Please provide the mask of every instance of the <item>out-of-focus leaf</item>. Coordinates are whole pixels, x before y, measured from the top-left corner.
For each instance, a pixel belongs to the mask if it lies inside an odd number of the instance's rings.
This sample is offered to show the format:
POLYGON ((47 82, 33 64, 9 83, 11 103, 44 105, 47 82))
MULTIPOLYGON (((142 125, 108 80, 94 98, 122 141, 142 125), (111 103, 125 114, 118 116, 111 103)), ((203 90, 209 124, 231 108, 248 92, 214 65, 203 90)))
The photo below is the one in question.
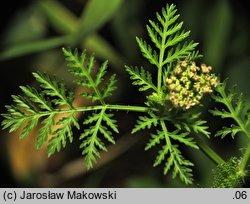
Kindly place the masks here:
MULTIPOLYGON (((55 1, 52 1, 46 0, 40 3, 41 7, 53 28, 57 30, 61 33, 63 34, 68 33, 70 33, 74 31, 78 28, 79 24, 79 22, 76 16, 70 11, 61 4, 55 1)), ((103 60, 109 59, 110 63, 114 65, 114 67, 117 67, 117 72, 122 73, 120 68, 122 67, 124 63, 122 58, 106 40, 99 35, 94 33, 93 34, 88 36, 87 38, 83 40, 83 49, 87 49, 92 52, 94 52, 97 56, 103 60)))
POLYGON ((3 33, 2 46, 4 47, 8 47, 12 45, 29 42, 41 39, 46 33, 46 23, 43 18, 37 7, 37 4, 33 4, 28 7, 24 9, 18 11, 12 18, 6 29, 3 33))
POLYGON ((16 57, 18 57, 29 54, 39 52, 57 47, 67 43, 69 39, 68 36, 61 36, 63 37, 58 37, 42 40, 34 42, 27 43, 18 45, 11 47, 0 53, 0 61, 16 57))
POLYGON ((138 35, 137 29, 144 28, 145 26, 146 25, 137 26, 138 21, 140 12, 138 12, 138 8, 144 8, 142 7, 147 5, 142 1, 126 0, 115 14, 111 20, 112 30, 114 37, 115 42, 121 51, 124 56, 131 61, 137 60, 138 58, 138 53, 137 44, 135 40, 135 36, 138 35))
POLYGON ((231 31, 232 14, 229 6, 229 2, 225 0, 220 0, 222 1, 216 1, 215 7, 210 11, 212 12, 208 12, 206 28, 205 33, 204 47, 204 51, 205 61, 209 62, 214 67, 216 71, 220 71, 221 68, 219 68, 224 60, 227 53, 227 47, 229 42, 229 38, 231 31))
POLYGON ((65 7, 58 2, 53 0, 41 0, 43 1, 39 1, 39 3, 40 7, 55 29, 60 32, 64 34, 72 33, 72 32, 76 31, 77 27, 77 18, 65 7))
POLYGON ((80 42, 83 39, 89 34, 95 31, 106 23, 113 15, 117 10, 123 1, 124 0, 108 0, 110 1, 102 0, 89 0, 81 16, 80 22, 79 23, 79 27, 74 38, 74 43, 80 42))
POLYGON ((92 34, 91 36, 87 37, 83 44, 83 47, 87 49, 88 51, 93 52, 100 58, 103 60, 109 59, 109 62, 116 67, 117 67, 117 72, 121 73, 119 74, 123 74, 125 73, 123 69, 123 60, 122 58, 113 48, 105 39, 100 36, 96 34, 92 34))
MULTIPOLYGON (((58 2, 53 0, 44 0, 38 2, 39 7, 50 23, 55 30, 62 34, 68 34, 72 33, 78 29, 82 28, 76 16, 69 10, 64 6, 58 2)), ((108 5, 103 1, 90 0, 87 5, 83 12, 82 16, 82 20, 84 32, 79 34, 89 33, 96 30, 112 17, 114 13, 118 8, 122 1, 123 0, 110 0, 108 5), (106 10, 102 12, 99 10, 106 10)), ((27 44, 19 44, 13 47, 8 48, 0 53, 0 60, 4 60, 29 54, 57 47, 63 44, 71 45, 72 40, 69 39, 75 39, 75 35, 73 34, 67 37, 60 37, 42 41, 36 41, 31 43, 29 40, 27 44)), ((104 60, 109 59, 110 63, 114 65, 115 68, 117 68, 117 72, 122 73, 121 68, 124 63, 122 58, 107 41, 97 34, 93 33, 93 35, 89 35, 88 38, 85 34, 86 39, 81 39, 80 43, 84 42, 83 43, 83 47, 93 52, 100 58, 104 60)))

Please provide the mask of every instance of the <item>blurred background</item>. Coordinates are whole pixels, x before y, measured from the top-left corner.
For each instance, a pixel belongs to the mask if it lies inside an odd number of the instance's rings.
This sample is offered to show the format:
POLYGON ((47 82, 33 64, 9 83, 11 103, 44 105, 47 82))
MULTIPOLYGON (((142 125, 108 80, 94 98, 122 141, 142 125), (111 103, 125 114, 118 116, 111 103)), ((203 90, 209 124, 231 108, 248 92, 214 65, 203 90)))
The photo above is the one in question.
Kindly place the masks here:
MULTIPOLYGON (((239 91, 243 92, 246 99, 250 100, 249 82, 250 76, 250 18, 249 7, 240 1, 214 0, 209 1, 201 0, 154 1, 149 0, 24 0, 15 2, 6 1, 1 13, 0 54, 0 64, 1 70, 0 79, 0 113, 5 112, 4 105, 12 103, 11 94, 20 94, 19 86, 28 84, 36 87, 31 73, 35 71, 46 72, 64 79, 69 87, 73 87, 72 80, 67 72, 66 64, 62 54, 61 47, 67 47, 85 49, 90 53, 94 52, 99 63, 108 58, 110 73, 116 73, 118 78, 118 89, 109 103, 142 105, 144 100, 145 96, 137 91, 136 87, 132 87, 123 65, 143 65, 152 71, 151 66, 141 56, 135 40, 135 35, 148 39, 145 27, 149 19, 155 20, 155 13, 168 3, 175 3, 183 21, 185 29, 191 30, 191 39, 199 43, 199 49, 204 56, 203 62, 212 66, 214 71, 224 79, 228 78, 228 86, 238 85, 239 91)), ((37 132, 36 130, 22 141, 18 140, 18 132, 10 135, 5 131, 0 131, 0 181, 1 187, 186 187, 176 179, 172 179, 170 175, 163 176, 163 167, 152 167, 158 148, 145 153, 144 148, 149 136, 147 131, 133 135, 129 134, 138 115, 134 113, 116 113, 121 131, 117 137, 117 144, 109 147, 109 151, 101 154, 101 158, 92 170, 87 171, 83 163, 77 137, 81 133, 75 132, 75 141, 61 152, 47 159, 46 147, 37 152, 34 143, 37 132)), ((201 152, 183 148, 184 155, 195 164, 194 171, 195 182, 193 187, 207 187, 211 185, 212 170, 216 165, 201 152)), ((238 137, 234 140, 229 138, 221 139, 213 137, 209 140, 201 136, 217 152, 225 159, 229 159, 233 155, 240 156, 248 141, 242 137, 238 137)), ((204 111, 203 117, 209 121, 212 134, 224 125, 220 120, 211 118, 210 114, 204 111)), ((82 106, 88 103, 80 98, 76 98, 77 104, 82 106)), ((214 105, 208 100, 205 111, 214 105)), ((249 185, 247 180, 245 186, 249 185)))

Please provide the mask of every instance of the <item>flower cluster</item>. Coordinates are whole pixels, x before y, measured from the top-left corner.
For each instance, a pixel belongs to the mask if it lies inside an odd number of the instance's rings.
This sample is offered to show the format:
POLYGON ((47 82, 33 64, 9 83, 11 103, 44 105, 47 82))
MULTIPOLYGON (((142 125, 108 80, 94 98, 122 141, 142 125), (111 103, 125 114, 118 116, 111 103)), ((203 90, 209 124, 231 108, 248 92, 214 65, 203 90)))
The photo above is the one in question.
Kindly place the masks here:
POLYGON ((212 92, 214 87, 216 87, 218 83, 218 78, 214 75, 210 73, 211 69, 211 66, 207 66, 203 63, 199 68, 195 62, 181 61, 176 65, 173 74, 166 79, 168 90, 169 88, 169 99, 175 107, 179 108, 188 109, 195 105, 199 104, 200 101, 204 94, 212 92))

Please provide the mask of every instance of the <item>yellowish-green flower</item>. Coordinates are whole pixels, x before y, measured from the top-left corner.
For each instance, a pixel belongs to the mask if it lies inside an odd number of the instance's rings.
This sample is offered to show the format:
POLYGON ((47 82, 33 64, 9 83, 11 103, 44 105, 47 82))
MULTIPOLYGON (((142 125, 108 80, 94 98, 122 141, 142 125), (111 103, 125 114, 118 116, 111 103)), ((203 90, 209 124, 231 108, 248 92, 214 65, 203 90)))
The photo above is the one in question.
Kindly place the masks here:
POLYGON ((210 73, 213 67, 209 66, 204 65, 206 64, 201 64, 201 67, 197 66, 195 62, 181 61, 176 65, 172 75, 167 78, 166 81, 167 87, 169 91, 169 99, 176 108, 188 109, 195 105, 199 104, 204 94, 213 92, 213 89, 218 85, 218 79, 215 75, 210 73))

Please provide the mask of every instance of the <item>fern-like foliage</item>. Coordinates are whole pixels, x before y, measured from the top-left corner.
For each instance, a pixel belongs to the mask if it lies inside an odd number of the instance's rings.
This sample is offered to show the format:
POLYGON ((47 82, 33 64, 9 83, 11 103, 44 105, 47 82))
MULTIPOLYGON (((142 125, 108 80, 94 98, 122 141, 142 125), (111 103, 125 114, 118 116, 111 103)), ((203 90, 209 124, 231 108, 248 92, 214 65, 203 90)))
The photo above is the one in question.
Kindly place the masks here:
POLYGON ((176 23, 178 18, 180 16, 176 14, 177 10, 175 5, 171 4, 162 9, 162 14, 157 13, 157 23, 149 19, 149 25, 147 25, 147 30, 151 40, 154 48, 141 38, 136 38, 137 42, 144 57, 149 60, 150 63, 159 67, 171 63, 178 60, 185 59, 191 54, 194 49, 198 44, 193 42, 194 41, 181 43, 190 35, 190 31, 186 31, 182 29, 183 25, 183 22, 176 23), (156 47, 157 51, 153 49, 156 47))
POLYGON ((249 133, 250 113, 250 106, 249 108, 243 99, 243 98, 242 94, 238 95, 239 94, 236 94, 235 88, 231 89, 228 93, 226 90, 226 82, 225 82, 223 83, 222 83, 217 87, 216 92, 217 92, 213 97, 216 102, 224 105, 224 108, 220 110, 218 109, 210 110, 210 111, 214 116, 218 116, 224 119, 226 118, 233 119, 235 123, 236 124, 233 124, 229 127, 224 127, 220 130, 217 132, 215 136, 220 136, 223 138, 227 136, 227 135, 231 135, 233 139, 237 133, 244 133, 249 137, 250 137, 249 133))
POLYGON ((126 70, 129 74, 134 86, 139 86, 139 91, 151 91, 147 97, 148 102, 144 103, 152 110, 145 115, 139 117, 132 133, 134 133, 144 129, 156 129, 156 133, 152 134, 150 139, 145 149, 148 150, 157 145, 161 145, 161 149, 158 153, 154 165, 155 166, 165 163, 164 172, 165 174, 172 171, 173 178, 177 176, 186 184, 192 184, 192 171, 190 167, 194 165, 184 157, 181 152, 178 143, 192 148, 199 149, 191 135, 194 133, 201 133, 209 136, 205 122, 199 119, 199 114, 194 115, 190 118, 189 114, 183 115, 182 119, 175 117, 177 115, 172 113, 173 105, 172 107, 168 100, 168 92, 165 81, 168 75, 172 73, 177 62, 181 60, 191 60, 200 57, 199 53, 194 51, 197 44, 192 41, 188 42, 185 39, 190 35, 190 31, 183 30, 183 22, 177 22, 179 15, 176 14, 177 10, 173 4, 171 4, 162 9, 162 14, 156 13, 157 21, 155 22, 151 20, 147 26, 148 34, 151 40, 151 44, 138 37, 136 39, 143 56, 153 65, 157 68, 157 83, 154 85, 151 74, 143 68, 131 67, 126 66, 126 70), (167 131, 167 127, 171 122, 177 128, 171 132, 167 131))
POLYGON ((207 121, 201 119, 201 113, 189 113, 185 112, 179 115, 172 115, 175 117, 170 117, 169 121, 170 120, 173 121, 175 126, 180 130, 183 129, 187 131, 188 132, 193 132, 197 134, 201 134, 207 136, 208 138, 210 137, 210 133, 208 130, 207 121))
POLYGON ((67 91, 65 84, 60 80, 55 77, 51 77, 46 74, 39 73, 33 73, 34 77, 40 86, 40 89, 36 89, 29 86, 20 86, 24 96, 13 96, 14 105, 6 106, 7 113, 1 115, 5 118, 2 123, 3 129, 9 128, 11 132, 15 131, 22 127, 20 138, 26 137, 32 130, 36 128, 39 122, 43 126, 39 129, 36 144, 37 149, 40 149, 44 143, 48 142, 48 157, 56 152, 61 150, 61 148, 66 146, 67 141, 73 142, 73 126, 80 130, 80 125, 75 115, 77 112, 81 112, 95 110, 84 122, 86 128, 80 138, 82 142, 80 146, 83 150, 82 152, 85 157, 86 166, 90 168, 99 156, 99 150, 108 150, 102 140, 104 139, 113 144, 115 143, 112 132, 119 133, 113 114, 109 113, 105 101, 107 97, 112 95, 112 93, 115 89, 115 75, 112 75, 104 84, 104 78, 107 71, 107 61, 103 63, 99 69, 95 72, 95 62, 93 54, 88 58, 85 51, 79 56, 77 50, 73 53, 69 50, 63 49, 69 68, 70 73, 77 77, 75 81, 77 85, 83 86, 89 88, 90 92, 81 94, 82 96, 97 102, 98 100, 101 105, 97 107, 73 107, 74 93, 71 91, 67 91), (102 134, 103 139, 99 138, 102 134))
POLYGON ((158 120, 156 116, 152 113, 149 113, 149 116, 140 116, 138 120, 137 119, 137 123, 132 131, 132 134, 144 129, 149 129, 153 126, 151 125, 156 126, 158 124, 158 120))
POLYGON ((41 120, 42 127, 40 129, 36 144, 37 149, 41 148, 43 144, 47 141, 49 142, 48 147, 48 155, 50 156, 63 147, 65 147, 68 140, 72 143, 73 139, 72 125, 79 129, 79 125, 76 117, 75 116, 76 111, 72 103, 74 98, 73 92, 67 92, 63 82, 54 77, 50 77, 46 74, 39 73, 32 73, 39 85, 40 83, 41 90, 37 90, 28 86, 20 86, 24 96, 12 96, 15 105, 6 106, 8 113, 1 115, 5 118, 2 122, 3 129, 9 128, 11 132, 15 131, 22 127, 22 130, 19 138, 22 139, 28 135, 37 125, 39 120, 41 120), (59 119, 55 119, 62 114, 66 115, 59 119), (56 109, 55 107, 58 107, 62 109, 56 109))
MULTIPOLYGON (((108 61, 106 61, 99 66, 96 65, 94 55, 87 56, 86 51, 79 55, 77 49, 73 52, 67 49, 63 49, 70 72, 75 78, 74 83, 85 88, 81 96, 92 101, 93 105, 85 107, 77 107, 73 106, 74 93, 66 89, 65 85, 61 80, 38 72, 33 74, 40 86, 39 90, 28 86, 21 86, 23 95, 13 96, 14 105, 6 106, 8 112, 3 115, 4 119, 2 123, 3 129, 9 129, 11 133, 22 127, 20 138, 26 137, 41 122, 41 127, 38 132, 36 147, 41 148, 43 144, 48 142, 48 152, 49 156, 65 147, 67 142, 72 142, 74 138, 74 129, 81 129, 75 113, 84 112, 88 117, 84 119, 82 132, 80 137, 82 153, 88 168, 92 167, 100 155, 100 151, 107 151, 107 144, 115 144, 114 134, 119 132, 112 110, 131 111, 143 113, 138 119, 132 131, 134 133, 147 129, 153 132, 145 148, 146 151, 158 145, 160 148, 153 166, 164 165, 164 174, 171 172, 174 179, 177 175, 185 184, 192 184, 193 178, 192 168, 193 163, 185 158, 180 150, 184 146, 199 149, 192 136, 198 134, 209 136, 208 128, 205 121, 200 118, 200 113, 186 111, 200 101, 185 101, 187 109, 178 109, 178 104, 182 99, 183 94, 191 95, 196 91, 187 89, 185 92, 173 84, 185 79, 185 76, 189 74, 190 83, 194 84, 192 76, 196 74, 196 78, 205 80, 210 77, 211 84, 216 85, 216 78, 207 74, 212 68, 203 64, 202 72, 193 60, 200 57, 199 52, 194 50, 197 44, 192 41, 186 41, 191 32, 183 30, 183 22, 177 22, 179 17, 175 5, 171 4, 162 9, 161 14, 156 14, 157 22, 150 20, 147 29, 151 44, 138 37, 136 39, 143 56, 157 69, 157 78, 155 79, 153 74, 143 68, 125 66, 133 85, 137 86, 139 90, 147 93, 145 106, 109 105, 106 100, 116 88, 116 80, 115 75, 107 76, 108 61), (178 69, 186 69, 184 77, 177 77, 178 69), (179 97, 174 106, 173 102, 176 96, 179 97), (173 89, 182 93, 176 94, 173 89), (188 72, 193 67, 194 72, 188 72)), ((235 134, 241 131, 245 131, 249 122, 244 123, 238 116, 250 118, 249 112, 243 116, 242 109, 243 104, 240 99, 233 107, 231 96, 225 97, 219 85, 218 92, 222 97, 216 95, 214 99, 226 105, 230 112, 216 110, 212 113, 224 117, 233 117, 237 124, 231 132, 235 134)), ((200 87, 210 92, 210 87, 200 87)), ((203 97, 196 92, 197 97, 203 97)), ((222 135, 228 132, 225 130, 222 135)))
POLYGON ((140 86, 139 91, 145 91, 150 89, 156 91, 157 91, 157 89, 155 85, 154 85, 152 81, 152 77, 150 73, 151 72, 145 71, 142 67, 141 69, 137 68, 138 67, 133 68, 126 66, 126 69, 130 76, 131 80, 133 80, 133 83, 131 84, 135 85, 140 86))
POLYGON ((84 141, 82 143, 80 147, 81 148, 83 148, 82 154, 85 155, 85 160, 88 165, 89 163, 89 168, 92 167, 94 162, 96 162, 96 157, 100 157, 99 150, 107 151, 107 149, 105 145, 99 137, 99 135, 103 135, 104 138, 109 142, 115 145, 115 141, 112 135, 112 131, 119 133, 118 128, 117 130, 116 120, 113 119, 113 114, 107 113, 105 113, 106 109, 104 108, 98 113, 94 113, 86 120, 84 122, 85 125, 90 125, 90 127, 86 129, 85 130, 83 134, 81 135, 80 139, 84 141))
POLYGON ((75 82, 78 85, 88 88, 92 89, 92 91, 87 93, 86 92, 82 93, 82 96, 92 100, 93 101, 100 101, 103 105, 105 104, 104 99, 112 95, 113 91, 116 89, 115 82, 116 84, 115 74, 110 77, 108 81, 103 86, 103 83, 104 77, 107 71, 107 69, 108 61, 105 61, 101 66, 97 73, 95 75, 95 62, 94 55, 91 55, 87 60, 86 51, 83 52, 79 58, 77 48, 73 54, 70 50, 64 49, 63 50, 64 54, 66 58, 66 61, 68 61, 69 71, 71 74, 78 78, 75 82))
POLYGON ((98 101, 102 104, 101 110, 90 115, 88 119, 84 121, 84 124, 89 126, 79 138, 83 141, 79 147, 83 149, 82 153, 85 157, 85 162, 89 168, 93 167, 93 163, 96 162, 96 157, 100 157, 99 151, 101 150, 108 151, 104 143, 100 138, 100 135, 109 142, 115 144, 112 131, 117 133, 119 132, 117 128, 116 121, 111 113, 107 113, 105 99, 110 96, 116 88, 115 84, 116 82, 115 75, 111 76, 105 84, 104 82, 104 78, 107 72, 107 66, 108 62, 106 61, 102 64, 97 72, 95 70, 95 60, 92 54, 88 59, 85 51, 79 56, 77 49, 73 53, 69 50, 63 49, 64 54, 68 63, 70 73, 77 78, 75 81, 76 84, 90 89, 92 91, 82 93, 80 94, 84 97, 92 100, 93 102, 98 101))
POLYGON ((159 151, 153 166, 157 166, 164 162, 165 163, 164 168, 164 174, 167 174, 172 168, 173 170, 173 178, 174 178, 178 175, 181 181, 182 181, 187 184, 192 184, 193 179, 192 176, 192 169, 189 167, 193 166, 193 163, 184 158, 182 154, 179 149, 179 146, 176 144, 174 144, 171 142, 176 141, 192 148, 197 149, 198 149, 198 147, 192 137, 190 137, 189 133, 182 133, 178 130, 171 132, 168 131, 164 122, 162 120, 160 123, 162 130, 157 130, 157 134, 151 134, 151 138, 145 148, 145 150, 148 150, 155 146, 160 144, 165 143, 159 151))

